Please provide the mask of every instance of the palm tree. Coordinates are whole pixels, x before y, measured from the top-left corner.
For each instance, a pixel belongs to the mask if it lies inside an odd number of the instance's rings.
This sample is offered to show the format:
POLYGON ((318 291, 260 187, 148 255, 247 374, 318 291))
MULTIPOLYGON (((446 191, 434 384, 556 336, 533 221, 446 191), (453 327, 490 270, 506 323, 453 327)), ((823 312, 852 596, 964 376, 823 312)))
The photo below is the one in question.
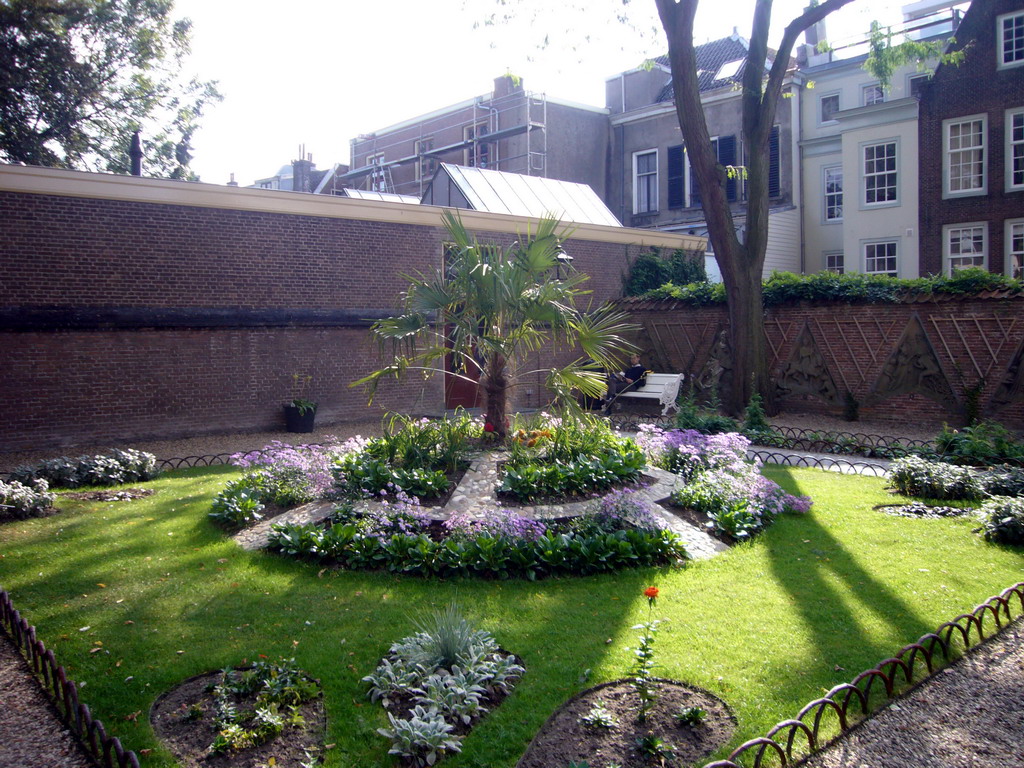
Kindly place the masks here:
POLYGON ((399 378, 408 371, 444 372, 444 359, 451 355, 450 373, 476 384, 476 373, 484 390, 487 421, 501 438, 505 437, 508 392, 527 375, 545 373, 547 386, 561 403, 574 407, 573 390, 595 398, 604 394, 605 380, 601 369, 617 368, 623 355, 635 349, 624 335, 637 327, 626 322, 626 315, 606 306, 589 313, 575 307, 575 299, 589 292, 579 287, 590 277, 574 270, 564 279, 558 272, 561 241, 568 236, 553 217, 540 219, 535 232, 507 247, 479 242, 467 232, 459 216, 447 210, 442 216, 450 242, 445 265, 432 276, 405 276, 411 285, 404 295, 403 314, 376 322, 370 330, 384 351, 393 354, 393 362, 352 384, 369 386, 371 403, 378 383, 387 376, 399 378), (568 365, 527 369, 531 355, 543 349, 577 354, 568 365))

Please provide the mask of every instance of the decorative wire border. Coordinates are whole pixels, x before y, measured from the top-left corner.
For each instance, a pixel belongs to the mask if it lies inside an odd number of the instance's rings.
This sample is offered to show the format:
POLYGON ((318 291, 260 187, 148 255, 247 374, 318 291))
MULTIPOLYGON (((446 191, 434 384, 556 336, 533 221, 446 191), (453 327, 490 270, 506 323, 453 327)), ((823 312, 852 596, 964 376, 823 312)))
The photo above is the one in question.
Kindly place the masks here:
POLYGON ((915 662, 923 662, 927 671, 921 681, 933 675, 940 667, 949 663, 954 647, 954 634, 958 635, 966 651, 972 647, 972 630, 976 631, 975 646, 986 640, 983 624, 987 616, 991 616, 996 626, 990 637, 1003 628, 1002 613, 1008 625, 1013 619, 1011 608, 1012 598, 1015 594, 1019 601, 1020 615, 1024 615, 1024 582, 1020 582, 980 604, 970 612, 962 614, 901 649, 896 655, 861 673, 850 682, 835 686, 823 697, 813 700, 801 709, 795 718, 780 721, 762 737, 752 739, 739 746, 725 759, 706 764, 702 768, 743 768, 738 759, 753 753, 752 768, 762 768, 766 753, 779 758, 783 767, 817 752, 827 744, 820 744, 821 724, 827 712, 835 713, 842 735, 853 727, 849 716, 854 703, 859 706, 860 714, 866 717, 871 713, 870 696, 876 679, 885 692, 885 703, 899 695, 897 680, 901 672, 907 685, 914 683, 915 662), (793 758, 798 736, 806 740, 807 753, 793 758), (937 664, 936 645, 942 654, 941 664, 937 664))
POLYGON ((67 678, 64 667, 57 665, 54 654, 36 636, 36 628, 27 622, 14 607, 9 594, 0 588, 0 630, 4 630, 29 663, 36 679, 40 677, 43 690, 53 702, 61 719, 91 758, 103 768, 139 768, 138 758, 134 751, 125 751, 117 737, 109 737, 101 721, 93 717, 88 706, 80 702, 77 684, 67 678))

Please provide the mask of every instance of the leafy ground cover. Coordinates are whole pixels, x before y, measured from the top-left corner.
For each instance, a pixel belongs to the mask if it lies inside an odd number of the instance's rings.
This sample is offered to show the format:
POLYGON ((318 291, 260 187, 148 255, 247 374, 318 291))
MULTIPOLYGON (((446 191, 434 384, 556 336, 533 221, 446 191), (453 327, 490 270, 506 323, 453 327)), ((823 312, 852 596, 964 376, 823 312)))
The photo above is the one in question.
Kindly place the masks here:
POLYGON ((381 708, 370 703, 363 677, 371 673, 396 639, 416 632, 415 614, 457 600, 470 620, 517 654, 528 671, 513 693, 466 738, 461 753, 444 760, 451 768, 511 768, 548 716, 568 698, 597 683, 622 678, 631 667, 636 625, 648 617, 643 588, 658 585, 660 627, 653 674, 707 690, 727 703, 739 722, 731 745, 759 735, 815 697, 1024 576, 1024 549, 988 542, 973 532, 978 522, 966 518, 915 519, 879 514, 873 507, 894 501, 879 479, 769 466, 763 472, 791 494, 812 496, 816 504, 808 515, 783 515, 759 536, 717 557, 679 569, 648 568, 543 582, 413 579, 386 573, 323 570, 321 565, 238 549, 208 517, 212 497, 240 473, 234 467, 207 467, 169 473, 141 485, 157 492, 150 497, 118 502, 60 500, 62 515, 5 523, 0 530, 0 582, 75 679, 86 683, 82 696, 113 734, 143 754, 146 766, 172 766, 174 760, 157 742, 145 716, 155 698, 188 677, 268 656, 290 658, 322 683, 328 719, 326 766, 389 766, 388 745, 375 730, 389 724, 381 708))

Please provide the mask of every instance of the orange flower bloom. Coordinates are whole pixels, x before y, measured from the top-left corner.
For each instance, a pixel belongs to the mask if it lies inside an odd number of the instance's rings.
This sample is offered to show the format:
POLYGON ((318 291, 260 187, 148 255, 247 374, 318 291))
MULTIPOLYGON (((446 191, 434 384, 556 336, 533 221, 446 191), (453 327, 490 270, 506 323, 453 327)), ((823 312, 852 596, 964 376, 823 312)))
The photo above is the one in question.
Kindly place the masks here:
POLYGON ((643 594, 650 600, 657 598, 659 594, 659 588, 651 586, 645 589, 643 594))

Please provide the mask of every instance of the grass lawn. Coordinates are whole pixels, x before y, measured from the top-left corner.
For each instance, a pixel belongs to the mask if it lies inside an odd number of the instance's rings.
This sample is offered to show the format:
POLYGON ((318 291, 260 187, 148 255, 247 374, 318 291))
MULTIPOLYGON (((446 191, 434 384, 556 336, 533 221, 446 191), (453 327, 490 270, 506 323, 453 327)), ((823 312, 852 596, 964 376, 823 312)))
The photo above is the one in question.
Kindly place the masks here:
POLYGON ((871 506, 892 501, 881 480, 809 470, 771 467, 765 472, 791 492, 810 495, 816 504, 808 516, 785 516, 757 540, 681 570, 649 569, 602 576, 536 582, 426 581, 377 573, 330 572, 279 556, 243 552, 206 518, 212 497, 238 470, 215 466, 174 472, 144 485, 158 491, 152 498, 113 503, 61 502, 61 515, 0 526, 0 584, 84 689, 82 698, 128 748, 147 751, 145 766, 174 765, 154 739, 146 717, 155 696, 187 677, 265 655, 291 657, 323 683, 329 720, 327 766, 388 766, 387 742, 374 731, 386 723, 381 707, 370 704, 360 678, 371 671, 392 642, 412 632, 417 614, 457 598, 468 615, 524 660, 528 671, 511 697, 482 721, 464 743, 462 754, 444 762, 451 768, 511 768, 537 730, 561 702, 592 684, 624 676, 631 664, 626 648, 637 643, 632 626, 648 616, 642 588, 654 584, 662 590, 653 616, 666 620, 656 641, 657 674, 709 689, 730 704, 740 724, 733 746, 759 735, 816 697, 989 596, 1024 578, 1024 550, 988 544, 972 532, 974 521, 902 519, 881 514, 871 506))

